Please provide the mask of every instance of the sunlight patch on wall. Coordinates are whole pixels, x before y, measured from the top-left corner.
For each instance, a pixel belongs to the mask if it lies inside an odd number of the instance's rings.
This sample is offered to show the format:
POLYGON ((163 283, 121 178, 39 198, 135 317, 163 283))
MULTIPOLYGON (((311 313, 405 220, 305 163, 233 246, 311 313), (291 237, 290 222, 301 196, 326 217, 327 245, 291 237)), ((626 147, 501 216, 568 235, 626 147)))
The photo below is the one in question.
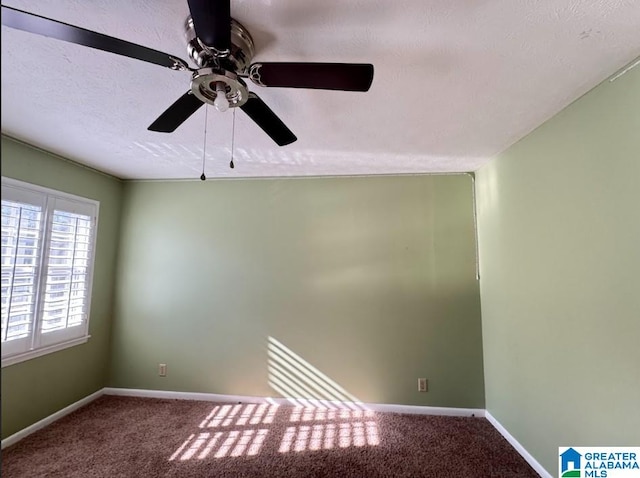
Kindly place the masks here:
POLYGON ((295 405, 289 417, 289 422, 299 424, 287 427, 278 450, 282 453, 350 447, 377 446, 380 441, 374 412, 363 405, 363 403, 333 380, 276 339, 269 336, 268 343, 268 371, 269 385, 295 405))
POLYGON ((279 341, 272 337, 268 337, 268 381, 270 387, 288 399, 291 403, 309 407, 324 406, 328 408, 346 408, 354 410, 367 410, 362 402, 329 377, 323 373, 279 341))

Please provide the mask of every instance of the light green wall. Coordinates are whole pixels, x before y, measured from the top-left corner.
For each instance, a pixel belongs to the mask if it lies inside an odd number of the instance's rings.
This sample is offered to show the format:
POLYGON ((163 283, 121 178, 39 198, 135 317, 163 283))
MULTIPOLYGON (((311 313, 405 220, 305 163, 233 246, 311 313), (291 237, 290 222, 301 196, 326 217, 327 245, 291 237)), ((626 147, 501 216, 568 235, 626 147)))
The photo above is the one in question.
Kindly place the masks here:
POLYGON ((477 173, 477 198, 486 398, 487 408, 544 467, 556 476, 558 445, 639 445, 640 438, 640 227, 640 67, 613 82, 605 82, 529 135, 477 173))
POLYGON ((90 317, 90 329, 91 339, 86 343, 44 356, 2 368, 2 438, 8 436, 24 428, 105 386, 107 373, 114 280, 122 189, 122 183, 117 180, 91 171, 14 141, 3 136, 1 140, 2 175, 100 201, 96 257, 90 317))
MULTIPOLYGON (((111 386, 263 396, 279 396, 268 384, 267 349, 269 337, 273 337, 360 400, 371 402, 461 407, 484 407, 479 293, 476 272, 471 177, 443 176, 216 181, 198 182, 140 182, 126 183, 110 379, 111 386), (417 377, 429 378, 429 393, 417 393, 417 377), (168 377, 158 378, 157 364, 168 363, 168 377)), ((331 398, 316 392, 316 398, 331 398)))

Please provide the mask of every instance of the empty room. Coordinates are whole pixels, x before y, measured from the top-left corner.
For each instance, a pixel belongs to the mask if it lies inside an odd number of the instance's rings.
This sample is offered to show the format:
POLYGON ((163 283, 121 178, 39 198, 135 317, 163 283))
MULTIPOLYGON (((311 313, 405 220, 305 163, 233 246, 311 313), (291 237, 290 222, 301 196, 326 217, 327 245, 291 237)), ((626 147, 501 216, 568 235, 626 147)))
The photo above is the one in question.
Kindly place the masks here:
POLYGON ((238 0, 115 0, 105 2, 2 0, 2 286, 2 477, 381 477, 640 477, 640 345, 640 4, 624 0, 313 2, 238 0))

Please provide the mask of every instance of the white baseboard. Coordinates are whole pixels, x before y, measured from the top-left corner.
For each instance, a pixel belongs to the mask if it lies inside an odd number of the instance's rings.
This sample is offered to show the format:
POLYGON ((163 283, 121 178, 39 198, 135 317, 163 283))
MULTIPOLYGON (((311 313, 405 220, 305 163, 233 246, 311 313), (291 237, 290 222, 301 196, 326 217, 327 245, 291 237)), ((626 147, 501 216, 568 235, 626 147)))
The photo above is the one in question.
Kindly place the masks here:
POLYGON ((547 472, 545 468, 513 437, 490 413, 489 411, 485 411, 485 417, 496 429, 528 463, 542 478, 553 478, 553 475, 547 472))
MULTIPOLYGON (((265 403, 271 400, 267 398, 235 395, 228 395, 209 393, 187 392, 170 391, 143 389, 116 388, 108 387, 103 389, 105 395, 110 395, 134 397, 153 398, 168 399, 225 402, 261 403, 265 403)), ((277 404, 280 399, 273 399, 277 404)))
POLYGON ((103 395, 103 389, 102 389, 64 408, 25 428, 6 438, 1 441, 1 450, 11 445, 12 445, 38 430, 50 424, 93 401, 103 395))
POLYGON ((484 409, 446 407, 422 406, 403 405, 391 404, 375 404, 367 403, 363 405, 369 409, 378 412, 387 412, 409 414, 434 415, 447 416, 472 417, 484 417, 485 413, 484 409))
POLYGON ((484 417, 485 409, 439 407, 365 403, 355 402, 342 402, 322 400, 287 398, 268 398, 251 396, 231 395, 208 393, 181 392, 143 389, 109 388, 104 388, 104 394, 109 395, 155 398, 223 402, 260 403, 272 403, 283 405, 299 404, 304 405, 339 406, 356 410, 363 409, 381 412, 452 416, 467 416, 484 417))

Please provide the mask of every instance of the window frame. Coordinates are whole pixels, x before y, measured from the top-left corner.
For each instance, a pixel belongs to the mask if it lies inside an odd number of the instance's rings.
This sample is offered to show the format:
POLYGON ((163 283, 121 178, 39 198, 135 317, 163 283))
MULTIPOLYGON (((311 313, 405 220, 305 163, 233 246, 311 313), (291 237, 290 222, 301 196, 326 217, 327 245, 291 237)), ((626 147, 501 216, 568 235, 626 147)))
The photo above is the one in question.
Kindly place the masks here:
MULTIPOLYGON (((90 338, 89 329, 94 276, 100 202, 92 199, 2 176, 1 181, 3 192, 5 187, 12 189, 12 195, 2 195, 3 200, 20 201, 19 196, 27 197, 24 201, 42 207, 41 232, 37 247, 39 254, 35 275, 34 310, 30 333, 25 339, 29 346, 27 351, 10 352, 0 358, 2 368, 87 342, 90 338), (92 226, 89 241, 89 256, 87 261, 86 284, 86 320, 80 325, 43 333, 42 330, 44 298, 46 286, 48 265, 51 249, 52 226, 54 210, 91 216, 92 226), (65 206, 56 208, 57 203, 65 206), (37 203, 33 198, 39 198, 37 203)), ((3 354, 7 346, 11 347, 11 341, 2 343, 3 354)))

